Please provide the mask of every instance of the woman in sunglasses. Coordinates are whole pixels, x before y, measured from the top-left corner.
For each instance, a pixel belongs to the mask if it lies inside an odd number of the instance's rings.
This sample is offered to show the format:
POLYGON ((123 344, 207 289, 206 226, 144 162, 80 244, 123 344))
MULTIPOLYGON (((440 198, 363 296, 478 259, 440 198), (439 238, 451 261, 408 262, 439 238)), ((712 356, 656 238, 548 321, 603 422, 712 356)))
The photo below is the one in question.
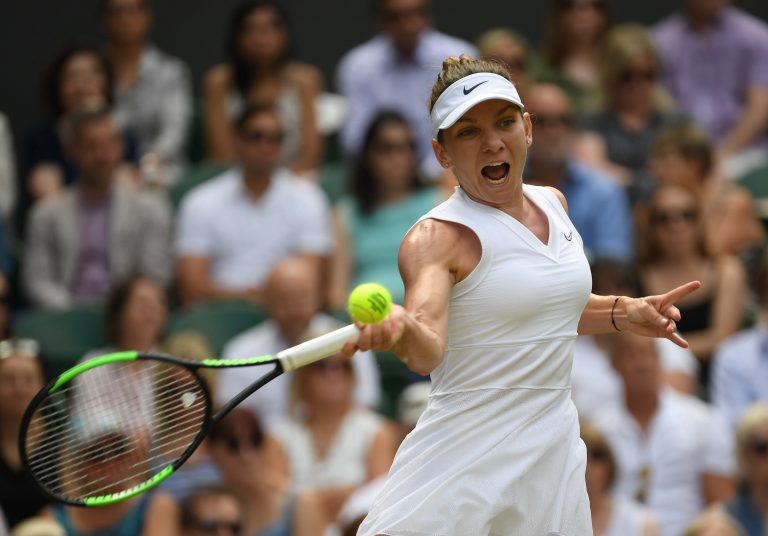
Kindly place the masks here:
POLYGON ((370 410, 358 407, 353 403, 354 369, 350 360, 338 354, 295 371, 292 416, 276 425, 273 434, 278 443, 283 466, 292 479, 293 487, 301 491, 312 491, 320 499, 328 521, 336 521, 343 505, 349 496, 361 485, 387 473, 393 459, 396 442, 394 428, 381 417, 370 410))
POLYGON ((745 270, 737 258, 727 255, 712 256, 707 246, 702 216, 702 204, 696 192, 681 185, 666 184, 659 187, 647 204, 638 214, 636 260, 640 276, 641 294, 653 292, 692 278, 701 281, 702 285, 697 293, 683 298, 678 305, 682 318, 676 325, 688 342, 690 349, 702 364, 700 380, 702 389, 707 386, 710 357, 718 344, 742 327, 746 311, 746 279, 745 270))
POLYGON ((612 489, 616 474, 616 463, 608 442, 599 430, 590 423, 581 422, 581 437, 587 449, 586 485, 590 503, 594 536, 654 536, 658 534, 655 520, 649 511, 633 501, 613 494, 612 489))
POLYGON ((727 512, 737 520, 744 528, 748 536, 764 536, 768 527, 768 402, 761 402, 752 406, 746 412, 739 422, 737 430, 737 452, 742 478, 742 486, 737 496, 726 505, 727 512))
POLYGON ((361 282, 377 281, 390 290, 396 303, 402 303, 404 291, 397 265, 397 253, 402 237, 421 215, 439 202, 440 195, 436 188, 424 188, 417 170, 419 162, 412 128, 403 116, 393 111, 382 111, 375 116, 368 129, 351 178, 351 193, 339 201, 334 211, 337 249, 333 260, 331 302, 332 306, 338 308, 345 306, 349 291, 361 282))
POLYGON ((607 35, 600 63, 598 111, 584 117, 578 126, 585 133, 578 137, 575 149, 582 158, 596 166, 604 169, 617 178, 627 187, 633 201, 643 200, 649 196, 652 188, 646 168, 653 138, 667 125, 684 123, 686 119, 684 115, 675 111, 671 100, 658 82, 659 60, 649 33, 644 26, 631 24, 614 27, 607 35))
MULTIPOLYGON (((311 494, 297 494, 291 489, 288 477, 275 462, 277 453, 275 441, 266 437, 257 416, 247 409, 237 408, 214 426, 210 434, 210 454, 222 472, 224 484, 242 499, 244 508, 239 532, 234 531, 234 516, 224 525, 222 512, 216 512, 216 519, 211 515, 199 513, 197 521, 199 535, 201 526, 219 525, 238 536, 320 536, 326 523, 317 499, 311 494)), ((221 534, 215 531, 208 534, 221 534)))

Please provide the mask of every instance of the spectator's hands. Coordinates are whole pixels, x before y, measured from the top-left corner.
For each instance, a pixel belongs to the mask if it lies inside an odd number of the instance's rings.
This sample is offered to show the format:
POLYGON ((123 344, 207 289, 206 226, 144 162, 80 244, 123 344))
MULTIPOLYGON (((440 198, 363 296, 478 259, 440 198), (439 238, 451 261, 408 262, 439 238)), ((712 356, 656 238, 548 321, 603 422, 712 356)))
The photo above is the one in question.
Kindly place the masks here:
POLYGON ((701 287, 700 281, 691 281, 664 294, 637 298, 621 297, 616 305, 616 313, 615 317, 618 328, 622 331, 626 330, 641 335, 655 337, 664 337, 686 349, 689 344, 676 332, 676 322, 680 320, 681 316, 679 309, 673 303, 701 287), (624 314, 619 313, 623 307, 624 314))

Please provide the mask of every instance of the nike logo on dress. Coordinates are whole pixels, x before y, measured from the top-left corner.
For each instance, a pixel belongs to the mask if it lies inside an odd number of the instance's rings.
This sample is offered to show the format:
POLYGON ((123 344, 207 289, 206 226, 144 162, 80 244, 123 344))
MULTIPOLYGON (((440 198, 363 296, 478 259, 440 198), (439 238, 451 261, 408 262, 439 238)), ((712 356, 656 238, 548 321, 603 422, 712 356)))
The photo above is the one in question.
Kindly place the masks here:
POLYGON ((463 94, 466 95, 470 94, 470 93, 480 85, 481 85, 487 82, 487 80, 482 82, 481 82, 474 86, 468 89, 465 86, 463 89, 463 94))
POLYGON ((565 235, 567 234, 563 233, 565 238, 567 241, 571 241, 572 239, 572 229, 569 234, 565 235))

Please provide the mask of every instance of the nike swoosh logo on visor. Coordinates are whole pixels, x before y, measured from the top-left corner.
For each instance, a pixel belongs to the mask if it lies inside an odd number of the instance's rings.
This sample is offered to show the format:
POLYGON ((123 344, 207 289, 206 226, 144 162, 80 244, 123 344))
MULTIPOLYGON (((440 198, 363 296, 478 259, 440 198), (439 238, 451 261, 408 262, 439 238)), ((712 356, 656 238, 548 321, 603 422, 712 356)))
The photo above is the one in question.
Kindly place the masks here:
POLYGON ((479 86, 487 82, 487 80, 482 82, 481 82, 474 86, 468 89, 465 86, 463 89, 463 94, 466 95, 470 94, 471 92, 479 86))

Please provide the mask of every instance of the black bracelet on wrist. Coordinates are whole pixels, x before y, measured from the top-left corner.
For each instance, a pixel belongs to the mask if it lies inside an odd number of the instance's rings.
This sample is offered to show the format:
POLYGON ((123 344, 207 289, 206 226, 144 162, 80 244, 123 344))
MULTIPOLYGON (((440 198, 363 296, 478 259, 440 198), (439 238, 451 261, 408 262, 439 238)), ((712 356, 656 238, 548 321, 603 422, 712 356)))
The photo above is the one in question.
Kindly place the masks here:
POLYGON ((621 332, 621 331, 617 326, 616 321, 615 323, 614 313, 616 305, 621 297, 622 296, 617 296, 613 303, 613 305, 611 311, 611 322, 613 326, 617 332, 621 332))

